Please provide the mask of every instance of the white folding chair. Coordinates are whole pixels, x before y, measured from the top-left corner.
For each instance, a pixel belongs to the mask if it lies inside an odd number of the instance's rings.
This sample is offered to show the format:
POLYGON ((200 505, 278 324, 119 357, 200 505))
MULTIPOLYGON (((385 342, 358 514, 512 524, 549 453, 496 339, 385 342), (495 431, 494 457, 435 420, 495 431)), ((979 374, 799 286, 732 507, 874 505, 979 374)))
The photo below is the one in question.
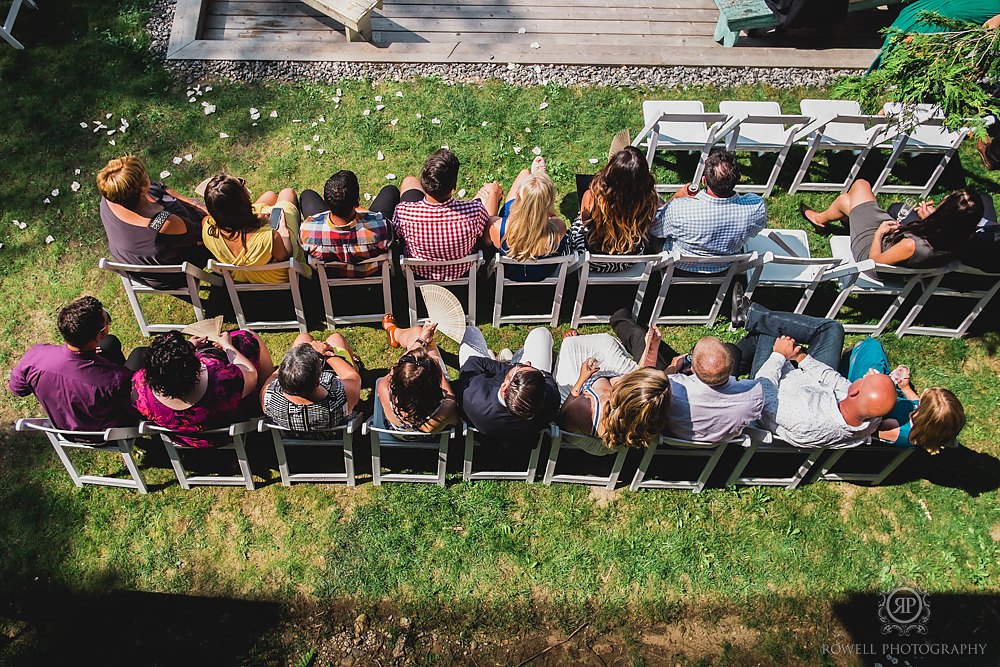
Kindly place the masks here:
POLYGON ((246 434, 259 431, 259 418, 219 428, 195 432, 183 432, 164 428, 147 421, 139 424, 139 433, 145 435, 159 435, 181 488, 187 490, 196 485, 221 486, 243 486, 249 490, 253 490, 255 486, 249 465, 245 444, 246 434), (241 473, 240 475, 204 475, 190 476, 186 472, 180 456, 180 451, 205 451, 205 450, 234 450, 241 473), (177 438, 194 437, 222 443, 218 446, 209 448, 196 448, 185 445, 177 438))
POLYGON ((566 279, 569 272, 577 270, 581 264, 579 256, 575 254, 546 258, 524 263, 515 261, 497 254, 489 266, 490 271, 496 273, 495 282, 495 294, 492 323, 494 327, 499 327, 503 323, 548 323, 552 328, 557 325, 565 289, 566 279), (549 312, 540 314, 522 314, 502 315, 503 297, 505 288, 554 287, 554 292, 552 306, 549 312), (539 281, 518 281, 506 277, 506 267, 535 267, 538 266, 548 266, 555 270, 553 274, 539 281))
MULTIPOLYGON (((463 427, 463 434, 465 442, 463 464, 463 481, 482 480, 499 480, 522 481, 529 483, 534 483, 541 449, 544 438, 548 431, 544 430, 539 432, 534 448, 530 450, 526 470, 474 470, 474 460, 475 448, 483 445, 477 438, 482 432, 467 424, 463 427)), ((517 442, 512 444, 517 445, 523 443, 517 442)))
POLYGON ((659 292, 654 303, 650 321, 659 324, 697 324, 713 326, 736 275, 769 260, 769 256, 759 256, 753 253, 744 253, 726 256, 706 257, 682 254, 678 249, 668 253, 664 253, 661 260, 662 278, 659 292), (669 289, 678 285, 717 285, 718 288, 708 314, 662 315, 669 289), (675 271, 677 262, 692 265, 712 265, 730 263, 729 268, 722 272, 691 275, 678 275, 675 271))
POLYGON ((830 454, 820 466, 816 479, 826 481, 847 481, 866 482, 873 486, 878 486, 909 457, 916 451, 914 447, 897 447, 883 441, 875 439, 869 444, 862 445, 854 448, 831 450, 830 454), (882 467, 874 472, 849 471, 845 470, 837 471, 832 470, 846 454, 850 458, 863 458, 868 461, 873 458, 888 459, 882 467))
POLYGON ((352 415, 348 423, 321 434, 310 433, 306 434, 296 432, 282 427, 276 424, 261 420, 259 426, 261 432, 270 431, 273 441, 282 485, 287 486, 300 482, 319 483, 345 483, 349 486, 356 486, 353 441, 354 433, 361 428, 364 419, 359 415, 352 415), (344 472, 325 472, 321 473, 311 472, 291 472, 286 448, 297 448, 301 449, 318 448, 330 449, 339 448, 343 449, 344 472))
MULTIPOLYGON (((722 113, 706 113, 702 101, 677 101, 647 100, 643 103, 644 128, 633 140, 632 146, 646 145, 647 161, 651 168, 657 151, 700 153, 699 162, 690 182, 700 183, 706 158, 713 147, 724 137, 730 117, 722 113)), ((656 184, 657 192, 674 190, 682 184, 656 184)))
POLYGON ((446 483, 446 470, 449 440, 464 426, 450 427, 434 433, 428 433, 417 431, 401 431, 388 428, 381 402, 376 394, 374 400, 374 414, 362 426, 362 435, 371 434, 372 481, 374 486, 379 486, 384 482, 429 483, 444 487, 446 483), (428 451, 436 453, 436 462, 435 473, 382 473, 382 453, 383 449, 402 451, 428 451))
POLYGON ((726 485, 731 486, 743 485, 748 486, 780 486, 790 489, 796 488, 802 483, 825 450, 821 448, 799 448, 774 439, 771 433, 756 428, 749 427, 744 430, 748 438, 742 443, 745 448, 744 452, 729 476, 726 485), (757 476, 745 476, 744 471, 756 455, 765 455, 772 459, 776 457, 786 460, 791 456, 804 458, 793 475, 781 477, 757 476))
POLYGON ((860 105, 857 101, 837 100, 819 100, 805 99, 800 102, 801 114, 815 119, 795 134, 794 141, 806 147, 806 153, 789 189, 790 195, 799 191, 823 191, 846 192, 853 183, 869 153, 880 144, 887 148, 889 144, 884 144, 887 128, 887 118, 862 114, 860 105), (845 180, 838 182, 814 182, 805 180, 810 165, 818 152, 830 152, 849 151, 856 153, 857 157, 851 167, 845 180))
POLYGON ((81 487, 85 484, 135 489, 141 494, 147 494, 147 488, 144 480, 133 457, 134 444, 139 435, 138 427, 117 427, 95 432, 73 431, 56 429, 47 418, 20 418, 15 423, 15 430, 19 432, 36 431, 44 432, 76 486, 81 487), (95 475, 81 474, 68 455, 67 449, 113 452, 120 454, 132 479, 95 475))
POLYGON ((483 264, 483 256, 481 250, 460 259, 440 261, 424 260, 402 257, 399 261, 405 276, 410 326, 415 326, 425 320, 418 317, 417 287, 426 284, 432 284, 444 286, 466 286, 468 290, 468 303, 467 320, 468 324, 474 326, 476 321, 477 274, 479 266, 483 264), (466 275, 458 279, 443 281, 420 278, 414 271, 427 267, 438 268, 463 265, 468 267, 466 275))
POLYGON ((744 295, 750 299, 758 287, 777 287, 801 289, 803 293, 793 312, 797 314, 804 313, 819 284, 827 280, 832 280, 840 275, 831 270, 840 264, 842 260, 835 258, 811 258, 807 235, 804 230, 780 229, 766 229, 746 241, 745 250, 761 256, 770 254, 769 260, 758 265, 746 272, 747 284, 744 295))
POLYGON ((883 113, 899 126, 889 125, 898 132, 892 143, 892 150, 883 169, 872 188, 874 193, 900 193, 917 195, 921 200, 927 197, 969 133, 968 126, 953 132, 944 127, 944 115, 939 106, 926 104, 904 106, 898 103, 887 103, 883 108, 883 113), (904 153, 911 156, 920 155, 938 155, 940 159, 926 182, 921 185, 907 185, 886 183, 894 167, 904 153))
POLYGON ((188 298, 194 310, 194 321, 205 319, 203 305, 199 293, 201 281, 215 285, 222 285, 222 280, 187 262, 177 265, 134 265, 115 262, 101 257, 98 263, 98 268, 117 274, 120 278, 142 335, 147 337, 154 333, 159 333, 182 328, 191 322, 175 324, 165 323, 148 323, 137 295, 141 293, 163 294, 188 298), (147 286, 135 278, 131 274, 146 274, 159 276, 174 275, 183 275, 187 286, 175 289, 158 289, 147 286))
POLYGON ((731 439, 717 443, 695 442, 662 435, 657 441, 646 448, 629 488, 634 491, 641 489, 676 489, 689 490, 696 494, 702 491, 725 450, 731 443, 749 447, 748 436, 741 434, 731 439), (648 469, 654 457, 690 458, 703 458, 704 462, 695 479, 647 479, 648 469))
POLYGON ((390 278, 391 258, 389 252, 353 265, 332 261, 324 261, 314 258, 309 258, 309 263, 317 272, 324 306, 327 328, 333 329, 337 326, 380 321, 385 313, 391 313, 392 306, 390 278), (334 286, 338 288, 368 286, 381 284, 382 294, 382 310, 377 312, 338 316, 334 314, 333 294, 334 286), (369 276, 359 277, 340 277, 330 273, 341 267, 357 267, 377 265, 378 271, 369 276))
POLYGON ((831 253, 834 258, 841 260, 844 271, 838 282, 839 292, 826 316, 829 319, 837 319, 849 296, 890 296, 895 298, 885 311, 878 323, 874 325, 866 324, 844 323, 844 330, 849 333, 866 333, 873 336, 881 334, 915 288, 921 285, 921 281, 947 271, 946 267, 934 269, 913 269, 875 263, 871 260, 865 260, 864 265, 869 268, 858 270, 862 264, 854 261, 850 246, 850 238, 846 236, 830 236, 831 253), (882 275, 875 275, 874 270, 878 271, 882 275))
POLYGON ((207 269, 221 274, 226 286, 238 324, 241 329, 270 330, 297 329, 301 332, 308 331, 299 284, 299 276, 309 277, 306 267, 293 258, 282 261, 258 266, 241 266, 220 263, 209 259, 207 269), (279 292, 290 291, 295 316, 293 320, 262 320, 247 322, 240 296, 244 293, 279 292), (288 280, 280 283, 267 283, 237 282, 233 276, 234 272, 256 273, 282 269, 287 270, 288 280))
POLYGON ((598 486, 602 486, 609 490, 615 489, 628 452, 628 448, 621 448, 617 451, 607 449, 601 440, 593 437, 561 430, 556 424, 550 424, 551 442, 548 459, 543 479, 543 483, 547 486, 554 482, 598 486), (607 476, 593 475, 558 474, 555 469, 562 448, 582 451, 596 458, 613 456, 611 471, 607 476))
POLYGON ((806 126, 811 119, 803 115, 783 115, 778 102, 760 101, 722 101, 719 106, 720 112, 732 117, 736 123, 731 126, 727 140, 727 151, 736 152, 777 153, 776 159, 768 179, 765 184, 743 184, 735 186, 738 191, 761 193, 765 198, 770 195, 776 183, 785 160, 793 144, 797 132, 806 126))
POLYGON ((37 6, 33 0, 12 0, 7 16, 0 30, 0 36, 16 49, 20 50, 24 48, 22 44, 12 36, 12 30, 22 3, 33 9, 37 9, 37 6))
POLYGON ((632 310, 632 316, 637 317, 644 300, 649 279, 653 271, 657 269, 663 258, 661 254, 633 255, 598 255, 585 252, 580 263, 579 284, 570 325, 573 329, 581 323, 607 323, 610 315, 582 315, 587 289, 592 286, 627 285, 636 287, 636 295, 632 310), (592 271, 592 265, 609 263, 626 265, 625 270, 607 273, 592 271))
POLYGON ((897 337, 912 334, 958 338, 962 337, 1000 289, 1000 273, 988 273, 975 268, 960 264, 953 264, 931 277, 925 285, 920 296, 895 332, 897 337), (936 297, 949 297, 959 299, 975 299, 972 309, 957 327, 953 328, 926 326, 916 326, 912 324, 931 298, 936 297), (961 281, 957 286, 952 286, 948 283, 953 277, 961 281), (977 288, 967 286, 972 282, 982 282, 981 287, 977 288))

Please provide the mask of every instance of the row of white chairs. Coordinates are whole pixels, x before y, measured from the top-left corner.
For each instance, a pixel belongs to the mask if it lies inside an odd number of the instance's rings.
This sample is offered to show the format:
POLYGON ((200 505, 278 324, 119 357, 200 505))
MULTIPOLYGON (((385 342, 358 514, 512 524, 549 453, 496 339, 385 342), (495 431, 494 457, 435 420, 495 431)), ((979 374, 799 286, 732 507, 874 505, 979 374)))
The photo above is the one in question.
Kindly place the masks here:
MULTIPOLYGON (((863 165, 872 152, 887 151, 886 163, 872 186, 875 193, 904 193, 926 198, 968 134, 968 128, 952 131, 944 127, 941 109, 933 105, 885 104, 882 115, 865 115, 856 101, 803 99, 800 103, 800 114, 784 114, 776 101, 722 101, 717 112, 706 112, 701 101, 674 101, 648 100, 643 103, 644 127, 632 144, 644 148, 651 168, 657 151, 699 153, 699 161, 690 182, 700 183, 707 154, 719 144, 731 151, 776 154, 776 161, 765 184, 741 184, 737 190, 771 195, 787 156, 793 146, 805 148, 805 155, 789 187, 789 193, 804 191, 846 192, 857 177, 863 165), (816 182, 808 180, 809 167, 819 153, 852 151, 856 156, 845 179, 837 182, 816 182), (904 185, 887 182, 893 170, 903 154, 939 156, 938 161, 926 182, 916 185, 904 185)), ((681 184, 657 184, 659 192, 675 189, 681 184)))
MULTIPOLYGON (((476 448, 484 443, 479 432, 465 423, 433 434, 393 431, 355 414, 349 423, 325 435, 323 439, 307 438, 259 418, 199 433, 220 443, 216 450, 233 450, 241 474, 189 474, 180 454, 203 451, 186 446, 177 438, 193 434, 168 430, 148 422, 127 428, 114 428, 96 432, 81 432, 56 429, 44 418, 21 418, 15 424, 17 432, 44 432, 77 488, 86 484, 130 488, 144 495, 149 490, 133 454, 137 440, 143 436, 160 437, 180 486, 185 490, 201 485, 256 487, 251 470, 246 441, 249 433, 271 433, 281 482, 285 487, 297 483, 340 483, 356 486, 355 459, 356 435, 370 435, 373 486, 388 482, 427 483, 445 486, 449 444, 455 438, 464 441, 463 480, 505 480, 535 482, 543 444, 548 436, 550 447, 542 479, 544 484, 566 483, 615 488, 630 450, 609 451, 597 438, 563 431, 554 424, 539 432, 523 469, 477 470, 474 462, 476 448), (82 474, 68 453, 83 450, 119 453, 125 464, 129 477, 82 474), (344 472, 291 471, 289 449, 320 448, 342 454, 344 472), (388 451, 429 452, 430 472, 383 472, 383 455, 388 451), (595 460, 610 461, 610 473, 559 472, 556 467, 564 450, 577 450, 595 457, 582 467, 586 470, 595 460)), ((815 478, 828 481, 858 481, 878 485, 916 450, 873 443, 849 450, 800 449, 774 440, 768 432, 749 427, 736 437, 721 443, 693 442, 660 435, 644 449, 630 486, 633 491, 652 488, 702 491, 728 447, 742 448, 742 454, 727 477, 726 486, 763 485, 796 488, 808 477, 825 452, 830 451, 815 478), (771 455, 798 463, 793 474, 778 476, 751 476, 745 473, 752 460, 771 455), (833 471, 842 457, 852 453, 889 459, 873 471, 833 471), (649 468, 656 457, 700 461, 688 475, 677 474, 680 466, 671 466, 671 478, 653 477, 649 468)))
MULTIPOLYGON (((852 259, 848 237, 831 237, 832 257, 811 257, 806 231, 768 228, 749 241, 743 253, 722 257, 698 257, 675 252, 630 256, 572 254, 524 264, 496 255, 486 270, 496 274, 492 321, 493 327, 508 323, 557 325, 569 274, 580 273, 570 324, 608 323, 609 312, 583 314, 588 291, 594 287, 618 286, 636 290, 631 313, 637 318, 648 296, 647 287, 654 274, 660 274, 660 286, 654 297, 651 320, 661 324, 714 325, 735 279, 745 280, 748 297, 761 286, 799 289, 802 294, 793 312, 803 314, 820 285, 829 282, 839 291, 826 316, 836 320, 851 296, 888 296, 893 299, 876 325, 845 323, 847 332, 881 334, 912 293, 920 294, 895 333, 962 337, 1000 288, 1000 274, 989 274, 957 263, 933 269, 908 269, 852 259), (957 328, 917 326, 914 321, 933 296, 972 300, 972 306, 957 328), (695 284, 716 289, 706 313, 665 314, 670 290, 695 284), (527 289, 552 291, 551 307, 543 313, 504 313, 505 292, 516 290, 520 296, 527 289), (552 276, 535 282, 515 281, 507 273, 512 267, 552 266, 552 276), (674 271, 678 265, 730 263, 729 270, 716 274, 691 275, 674 271), (957 274, 982 284, 975 289, 950 287, 947 277, 957 274), (593 271, 594 265, 611 262, 626 266, 614 274, 593 271)), ((210 273, 189 264, 151 267, 121 264, 102 258, 98 266, 119 275, 142 334, 148 335, 184 325, 147 322, 138 295, 157 291, 137 281, 133 273, 179 274, 186 279, 186 287, 164 292, 188 297, 196 320, 204 319, 204 307, 198 291, 202 282, 226 287, 239 327, 258 330, 291 329, 307 330, 306 315, 299 282, 306 270, 294 260, 252 268, 208 262, 210 273), (247 321, 243 298, 262 291, 281 291, 290 293, 296 319, 247 321), (233 280, 233 272, 268 270, 287 267, 289 280, 279 284, 240 283, 233 280)), ((379 267, 376 274, 362 278, 336 278, 329 271, 342 263, 310 260, 319 280, 328 328, 381 320, 383 313, 392 312, 391 285, 392 259, 388 253, 365 262, 379 267), (377 311, 346 316, 335 311, 344 302, 357 304, 361 299, 348 297, 345 288, 370 285, 381 287, 382 300, 377 311)), ((479 268, 484 264, 481 252, 458 260, 438 262, 402 258, 410 323, 418 322, 418 286, 430 283, 467 288, 466 306, 470 324, 476 323, 479 268), (421 279, 414 269, 455 265, 466 264, 469 272, 460 279, 442 282, 421 279)))

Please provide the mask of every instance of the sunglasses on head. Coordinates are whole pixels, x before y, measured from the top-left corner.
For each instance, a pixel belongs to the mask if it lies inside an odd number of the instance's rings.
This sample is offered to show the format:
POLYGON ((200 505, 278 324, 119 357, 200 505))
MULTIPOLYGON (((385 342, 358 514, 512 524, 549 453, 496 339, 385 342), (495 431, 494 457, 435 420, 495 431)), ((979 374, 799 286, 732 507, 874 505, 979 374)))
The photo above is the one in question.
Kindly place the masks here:
POLYGON ((433 361, 429 359, 417 359, 413 354, 404 354, 399 359, 399 363, 410 363, 429 370, 434 368, 437 364, 433 361))

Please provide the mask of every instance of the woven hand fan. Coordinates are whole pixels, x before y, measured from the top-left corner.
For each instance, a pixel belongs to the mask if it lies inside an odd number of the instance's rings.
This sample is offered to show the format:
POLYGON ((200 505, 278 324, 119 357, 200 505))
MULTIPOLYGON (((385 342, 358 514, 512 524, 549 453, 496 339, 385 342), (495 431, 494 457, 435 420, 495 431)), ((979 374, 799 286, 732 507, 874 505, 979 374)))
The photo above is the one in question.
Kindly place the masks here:
POLYGON ((205 193, 208 184, 215 176, 210 176, 199 183, 195 188, 195 193, 199 196, 203 198, 205 197, 205 193))
POLYGON ((463 307, 459 301, 449 290, 437 285, 424 285, 420 287, 427 311, 429 321, 437 323, 437 330, 458 343, 463 341, 466 325, 466 314, 463 307))
POLYGON ((616 154, 631 144, 630 130, 626 128, 616 133, 612 140, 608 153, 608 158, 609 160, 616 154))
POLYGON ((219 340, 222 328, 223 320, 223 316, 220 315, 212 318, 199 321, 185 327, 181 332, 186 335, 194 337, 204 337, 214 342, 219 340))

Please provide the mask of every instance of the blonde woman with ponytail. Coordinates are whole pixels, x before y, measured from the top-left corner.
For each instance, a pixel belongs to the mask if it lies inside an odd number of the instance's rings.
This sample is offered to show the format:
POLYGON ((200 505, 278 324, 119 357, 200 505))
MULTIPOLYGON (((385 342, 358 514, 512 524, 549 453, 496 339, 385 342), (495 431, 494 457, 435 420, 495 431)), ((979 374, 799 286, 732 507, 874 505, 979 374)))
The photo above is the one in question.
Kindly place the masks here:
MULTIPOLYGON (((519 262, 528 263, 538 259, 561 255, 567 253, 566 225, 555 209, 555 185, 545 171, 543 158, 537 156, 531 170, 522 170, 510 188, 510 194, 498 217, 493 220, 490 229, 490 240, 502 255, 519 262)), ((555 269, 551 266, 506 267, 505 276, 518 281, 534 282, 547 278, 555 269)))

